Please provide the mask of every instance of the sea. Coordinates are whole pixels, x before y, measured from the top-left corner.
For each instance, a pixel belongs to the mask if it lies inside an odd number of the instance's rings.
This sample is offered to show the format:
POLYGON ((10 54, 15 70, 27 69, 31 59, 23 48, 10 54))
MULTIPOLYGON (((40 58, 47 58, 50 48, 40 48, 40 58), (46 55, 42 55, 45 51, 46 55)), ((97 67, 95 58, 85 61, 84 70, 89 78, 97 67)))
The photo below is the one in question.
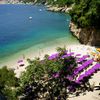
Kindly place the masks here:
POLYGON ((64 43, 68 45, 78 43, 78 40, 74 37, 72 35, 69 29, 69 25, 71 18, 68 14, 57 12, 53 12, 47 11, 47 9, 45 6, 41 5, 35 5, 17 4, 1 4, 0 7, 0 64, 6 60, 4 59, 8 59, 10 58, 14 55, 27 49, 32 48, 32 47, 36 49, 38 46, 38 49, 41 48, 47 47, 58 44, 62 42, 62 44, 64 43))

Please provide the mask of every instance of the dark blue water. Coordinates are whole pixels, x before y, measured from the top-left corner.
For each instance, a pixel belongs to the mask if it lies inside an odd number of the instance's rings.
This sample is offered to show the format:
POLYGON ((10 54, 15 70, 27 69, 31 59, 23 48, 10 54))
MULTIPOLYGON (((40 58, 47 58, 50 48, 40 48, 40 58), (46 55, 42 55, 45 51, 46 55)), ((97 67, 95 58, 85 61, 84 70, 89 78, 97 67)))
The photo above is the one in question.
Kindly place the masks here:
POLYGON ((26 49, 37 44, 42 43, 47 41, 51 41, 57 39, 57 38, 66 37, 70 36, 69 27, 68 29, 70 18, 70 16, 62 13, 55 13, 47 11, 46 12, 46 8, 43 6, 24 5, 13 5, 9 4, 11 5, 0 5, 0 59, 4 58, 5 57, 9 57, 7 56, 12 55, 24 49, 26 49), (29 17, 32 16, 32 20, 29 20, 29 17))

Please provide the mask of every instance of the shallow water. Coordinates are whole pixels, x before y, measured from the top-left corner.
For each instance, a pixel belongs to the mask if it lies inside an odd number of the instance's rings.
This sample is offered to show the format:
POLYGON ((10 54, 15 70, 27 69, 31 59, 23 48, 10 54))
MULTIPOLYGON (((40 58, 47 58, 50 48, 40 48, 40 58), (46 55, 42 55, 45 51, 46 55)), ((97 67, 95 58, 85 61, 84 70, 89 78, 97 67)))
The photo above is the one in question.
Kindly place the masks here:
POLYGON ((0 5, 0 61, 2 61, 4 59, 9 58, 9 56, 12 56, 17 53, 23 50, 25 50, 31 47, 35 47, 37 45, 42 44, 42 48, 46 46, 48 46, 44 44, 47 43, 49 47, 49 45, 50 45, 57 44, 55 43, 59 44, 59 42, 65 43, 65 42, 69 44, 73 42, 74 43, 78 41, 70 34, 69 28, 70 16, 66 14, 62 13, 57 13, 46 11, 46 8, 43 6, 23 5, 25 4, 17 5, 6 4, 4 5, 0 5), (66 37, 67 38, 60 41, 56 41, 57 39, 59 40, 66 37), (31 15, 32 19, 28 19, 31 15), (52 41, 52 43, 49 42, 52 41))

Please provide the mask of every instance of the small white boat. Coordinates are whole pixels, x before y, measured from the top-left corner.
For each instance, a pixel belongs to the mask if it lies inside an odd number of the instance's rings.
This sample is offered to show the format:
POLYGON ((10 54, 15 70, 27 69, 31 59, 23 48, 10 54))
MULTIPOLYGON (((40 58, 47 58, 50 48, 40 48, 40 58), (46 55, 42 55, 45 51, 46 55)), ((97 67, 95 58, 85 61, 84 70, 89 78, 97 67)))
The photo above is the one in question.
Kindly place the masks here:
POLYGON ((30 15, 29 19, 31 20, 32 18, 30 15))
POLYGON ((39 9, 39 11, 42 11, 42 9, 39 9))

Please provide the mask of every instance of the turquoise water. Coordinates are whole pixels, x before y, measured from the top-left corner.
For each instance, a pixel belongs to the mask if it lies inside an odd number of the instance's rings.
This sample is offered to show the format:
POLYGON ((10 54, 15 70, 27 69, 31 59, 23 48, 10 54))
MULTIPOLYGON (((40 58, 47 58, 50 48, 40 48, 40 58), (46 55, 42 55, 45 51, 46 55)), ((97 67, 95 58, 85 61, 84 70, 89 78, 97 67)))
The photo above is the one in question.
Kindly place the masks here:
POLYGON ((14 5, 8 4, 10 5, 5 4, 7 5, 0 5, 0 59, 3 59, 12 55, 22 50, 24 50, 30 48, 30 47, 38 44, 43 43, 57 39, 65 37, 67 37, 68 40, 67 41, 71 40, 69 39, 72 37, 70 33, 69 28, 68 28, 70 20, 70 16, 62 13, 57 13, 46 11, 46 9, 45 7, 41 5, 42 6, 24 5, 14 5), (30 21, 29 18, 31 15, 32 19, 30 21))

